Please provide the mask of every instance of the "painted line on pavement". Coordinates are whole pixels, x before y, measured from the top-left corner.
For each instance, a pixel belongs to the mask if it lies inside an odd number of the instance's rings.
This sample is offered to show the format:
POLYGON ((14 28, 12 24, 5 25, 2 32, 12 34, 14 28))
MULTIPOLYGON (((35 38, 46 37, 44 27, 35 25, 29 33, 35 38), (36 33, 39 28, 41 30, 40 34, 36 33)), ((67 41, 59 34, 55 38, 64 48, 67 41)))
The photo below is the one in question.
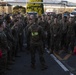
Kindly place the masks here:
MULTIPOLYGON (((65 71, 69 71, 60 61, 56 58, 57 57, 52 54, 49 55, 61 66, 61 68, 65 71)), ((49 53, 49 50, 46 49, 47 53, 49 53)))
POLYGON ((69 71, 58 59, 52 54, 49 55, 61 66, 61 68, 65 71, 69 71))
POLYGON ((70 73, 70 75, 75 75, 71 73, 70 73))
POLYGON ((58 58, 59 60, 63 60, 61 57, 54 52, 53 51, 54 56, 58 58))
MULTIPOLYGON (((60 65, 63 70, 67 72, 68 71, 70 70, 67 68, 59 61, 55 55, 51 54, 49 55, 60 65)), ((46 49, 47 53, 49 53, 49 50, 46 49)), ((74 74, 70 72, 70 75, 74 75, 74 74)))

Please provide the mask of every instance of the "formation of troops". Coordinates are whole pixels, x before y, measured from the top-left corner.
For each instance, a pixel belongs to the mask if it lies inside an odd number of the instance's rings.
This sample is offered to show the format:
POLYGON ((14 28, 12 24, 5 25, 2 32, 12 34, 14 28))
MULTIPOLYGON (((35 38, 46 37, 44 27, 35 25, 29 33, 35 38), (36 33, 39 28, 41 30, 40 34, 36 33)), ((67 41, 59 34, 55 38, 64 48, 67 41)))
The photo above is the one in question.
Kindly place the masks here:
POLYGON ((26 17, 19 13, 17 14, 6 14, 0 15, 0 70, 1 72, 5 72, 7 68, 9 70, 11 69, 10 65, 14 63, 16 59, 14 58, 19 57, 18 53, 22 51, 26 51, 26 53, 30 53, 31 59, 31 68, 35 69, 36 68, 35 64, 36 60, 35 57, 36 51, 38 52, 41 65, 41 68, 42 70, 47 69, 46 61, 45 60, 44 55, 45 49, 46 47, 49 51, 49 53, 53 53, 54 51, 58 53, 62 50, 63 50, 67 53, 71 53, 72 55, 74 48, 74 47, 76 44, 76 16, 74 17, 70 17, 69 15, 65 16, 61 14, 62 15, 49 15, 51 14, 46 15, 44 14, 40 16, 38 15, 31 15, 27 14, 26 17), (24 47, 25 46, 27 47, 24 47))

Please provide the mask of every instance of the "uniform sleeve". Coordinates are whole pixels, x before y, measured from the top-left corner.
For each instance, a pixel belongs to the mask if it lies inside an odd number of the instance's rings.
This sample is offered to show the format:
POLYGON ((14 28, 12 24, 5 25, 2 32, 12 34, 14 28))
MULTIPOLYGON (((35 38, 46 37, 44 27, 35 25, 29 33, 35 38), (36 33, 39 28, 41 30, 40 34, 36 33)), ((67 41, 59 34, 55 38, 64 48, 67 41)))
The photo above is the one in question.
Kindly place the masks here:
POLYGON ((26 40, 27 46, 27 50, 30 51, 30 47, 29 49, 30 44, 30 40, 31 36, 30 37, 31 32, 29 28, 27 30, 26 40))
POLYGON ((46 36, 42 27, 40 26, 39 30, 40 36, 43 42, 45 42, 45 36, 46 36))
POLYGON ((30 37, 31 31, 30 27, 29 29, 28 27, 27 34, 27 43, 31 42, 30 41, 30 39, 31 35, 30 37))
POLYGON ((2 34, 1 38, 1 42, 2 46, 4 49, 8 49, 8 44, 7 39, 5 35, 6 34, 2 34))
POLYGON ((58 35, 62 34, 61 33, 61 26, 59 22, 58 24, 59 26, 58 31, 58 35))
POLYGON ((53 24, 51 24, 50 29, 50 33, 52 36, 53 32, 53 24))

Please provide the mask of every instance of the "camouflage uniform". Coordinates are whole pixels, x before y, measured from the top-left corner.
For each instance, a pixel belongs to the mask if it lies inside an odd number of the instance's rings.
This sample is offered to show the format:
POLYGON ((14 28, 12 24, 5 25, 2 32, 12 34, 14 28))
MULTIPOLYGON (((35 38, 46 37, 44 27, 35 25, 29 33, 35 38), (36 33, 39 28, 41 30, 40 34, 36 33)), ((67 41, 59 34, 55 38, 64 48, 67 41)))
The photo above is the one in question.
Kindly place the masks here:
POLYGON ((42 27, 35 24, 34 24, 30 26, 28 30, 28 40, 30 40, 29 43, 30 41, 30 45, 31 59, 31 63, 34 67, 35 65, 35 57, 36 49, 38 51, 41 65, 43 69, 47 68, 45 66, 45 61, 43 56, 44 52, 43 44, 44 38, 45 37, 44 34, 42 27))
POLYGON ((13 27, 11 28, 12 30, 12 34, 15 40, 15 42, 13 46, 13 55, 14 57, 17 56, 19 48, 19 41, 18 43, 19 39, 19 35, 18 28, 18 24, 15 23, 13 27))
POLYGON ((67 29, 67 21, 62 20, 60 21, 61 29, 61 49, 64 49, 65 51, 66 47, 66 43, 65 39, 66 41, 67 29))
POLYGON ((0 59, 0 72, 4 72, 6 70, 7 60, 7 50, 9 49, 8 46, 7 39, 5 34, 4 31, 0 31, 0 50, 2 53, 2 57, 0 59))
POLYGON ((13 47, 15 39, 14 38, 12 34, 12 31, 10 27, 10 23, 9 25, 8 23, 4 29, 5 34, 6 34, 8 45, 10 48, 11 49, 7 51, 8 56, 7 54, 8 58, 7 56, 8 62, 8 64, 11 64, 12 62, 13 56, 12 58, 13 51, 12 47, 13 47))
POLYGON ((68 22, 67 25, 68 29, 67 30, 67 34, 66 38, 67 38, 66 42, 66 46, 67 52, 69 52, 68 49, 70 47, 72 53, 74 49, 75 37, 75 32, 74 27, 75 23, 73 22, 68 22))
POLYGON ((45 35, 44 48, 47 47, 45 48, 49 48, 49 44, 48 39, 49 41, 49 37, 50 33, 49 35, 50 30, 50 26, 47 21, 44 20, 39 23, 39 24, 43 29, 45 35))
POLYGON ((60 38, 60 32, 61 34, 60 29, 60 25, 57 21, 57 23, 52 23, 52 25, 50 29, 51 35, 51 49, 53 53, 53 49, 54 50, 58 51, 59 50, 60 38))

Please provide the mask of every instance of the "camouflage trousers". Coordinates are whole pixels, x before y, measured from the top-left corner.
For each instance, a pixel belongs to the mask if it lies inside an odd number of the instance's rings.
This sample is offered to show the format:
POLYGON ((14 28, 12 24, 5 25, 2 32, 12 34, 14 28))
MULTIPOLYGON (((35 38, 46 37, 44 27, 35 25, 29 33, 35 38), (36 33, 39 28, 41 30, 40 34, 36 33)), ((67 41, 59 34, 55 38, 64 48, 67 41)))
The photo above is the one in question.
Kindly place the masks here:
POLYGON ((35 61, 35 56, 36 52, 38 52, 41 65, 44 65, 45 64, 45 60, 43 55, 44 53, 44 51, 43 44, 30 44, 30 48, 31 56, 31 63, 34 64, 35 64, 36 60, 35 61))
POLYGON ((3 51, 2 53, 2 57, 0 59, 0 73, 4 72, 6 70, 7 64, 7 51, 3 51))

